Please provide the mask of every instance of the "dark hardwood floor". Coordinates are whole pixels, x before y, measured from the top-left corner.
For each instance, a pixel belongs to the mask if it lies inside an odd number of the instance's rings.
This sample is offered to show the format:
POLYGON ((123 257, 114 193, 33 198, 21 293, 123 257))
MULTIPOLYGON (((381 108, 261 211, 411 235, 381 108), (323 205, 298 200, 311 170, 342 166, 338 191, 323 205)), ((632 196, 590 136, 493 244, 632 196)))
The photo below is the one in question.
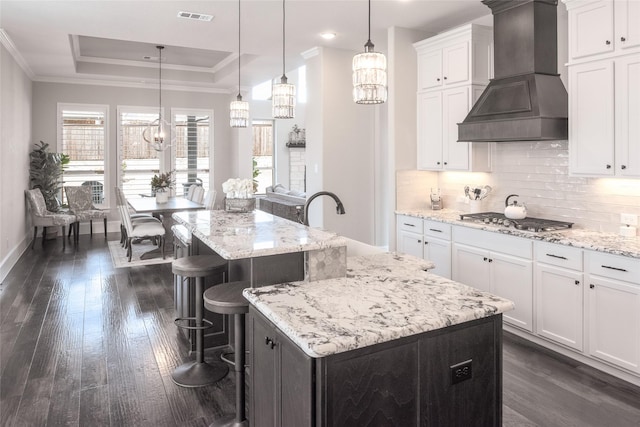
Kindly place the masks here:
MULTIPOLYGON (((4 426, 205 426, 222 414, 234 413, 234 384, 232 375, 213 386, 191 390, 176 386, 170 376, 174 367, 188 359, 185 343, 179 339, 173 320, 173 286, 170 265, 113 269, 104 237, 96 235, 91 239, 83 234, 77 248, 71 243, 63 250, 60 240, 45 242, 44 248, 37 242, 34 249, 26 252, 0 287, 0 422, 4 426)), ((504 426, 640 426, 640 389, 509 335, 504 335, 504 426)))

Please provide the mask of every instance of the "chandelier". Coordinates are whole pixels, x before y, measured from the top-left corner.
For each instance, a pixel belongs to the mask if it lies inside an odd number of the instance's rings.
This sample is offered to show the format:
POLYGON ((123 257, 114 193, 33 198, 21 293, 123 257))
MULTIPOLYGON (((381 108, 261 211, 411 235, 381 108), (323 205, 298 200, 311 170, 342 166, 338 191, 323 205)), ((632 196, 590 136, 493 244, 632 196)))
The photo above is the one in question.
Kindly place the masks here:
POLYGON ((157 151, 164 151, 172 145, 165 144, 165 139, 166 135, 164 129, 166 123, 162 115, 162 52, 165 46, 159 45, 155 47, 159 50, 159 61, 158 59, 159 67, 159 103, 158 118, 148 124, 147 128, 143 131, 142 136, 145 141, 151 145, 157 151), (151 128, 155 128, 152 139, 149 138, 149 133, 151 133, 151 128))

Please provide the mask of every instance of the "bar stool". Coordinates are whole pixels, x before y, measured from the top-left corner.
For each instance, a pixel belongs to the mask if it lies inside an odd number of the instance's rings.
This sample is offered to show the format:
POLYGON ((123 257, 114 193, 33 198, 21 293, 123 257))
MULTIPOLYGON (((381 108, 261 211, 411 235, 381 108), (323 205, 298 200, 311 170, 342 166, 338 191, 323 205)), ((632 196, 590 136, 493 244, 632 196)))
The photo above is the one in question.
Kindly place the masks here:
POLYGON ((172 271, 174 275, 190 278, 195 278, 195 317, 184 317, 175 319, 175 323, 178 327, 195 330, 196 340, 196 360, 184 363, 176 368, 172 374, 172 379, 177 385, 185 387, 199 387, 213 384, 226 376, 229 369, 227 365, 221 362, 208 363, 204 361, 204 330, 212 326, 211 322, 204 318, 203 290, 205 277, 218 273, 226 272, 227 268, 227 262, 217 257, 202 255, 197 255, 176 259, 172 264, 172 271), (195 326, 188 326, 180 322, 190 320, 195 321, 195 326))
POLYGON ((204 294, 204 305, 206 309, 215 313, 233 315, 234 317, 234 345, 235 349, 234 356, 234 368, 236 375, 236 414, 215 420, 209 427, 245 427, 249 425, 248 421, 245 416, 245 390, 244 386, 245 376, 245 315, 249 310, 249 305, 246 299, 242 295, 243 289, 250 287, 250 283, 239 281, 217 285, 206 290, 204 294))

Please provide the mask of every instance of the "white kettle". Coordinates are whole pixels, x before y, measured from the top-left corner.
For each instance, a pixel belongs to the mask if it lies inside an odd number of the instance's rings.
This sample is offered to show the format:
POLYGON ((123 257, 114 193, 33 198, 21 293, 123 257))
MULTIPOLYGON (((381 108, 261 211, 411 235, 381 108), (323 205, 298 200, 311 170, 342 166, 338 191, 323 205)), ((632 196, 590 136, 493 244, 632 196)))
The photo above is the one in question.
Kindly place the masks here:
POLYGON ((523 204, 519 204, 515 199, 510 205, 509 201, 511 197, 520 197, 516 194, 512 194, 507 197, 505 201, 505 209, 504 214, 506 218, 515 220, 522 219, 526 218, 527 212, 526 206, 523 204))

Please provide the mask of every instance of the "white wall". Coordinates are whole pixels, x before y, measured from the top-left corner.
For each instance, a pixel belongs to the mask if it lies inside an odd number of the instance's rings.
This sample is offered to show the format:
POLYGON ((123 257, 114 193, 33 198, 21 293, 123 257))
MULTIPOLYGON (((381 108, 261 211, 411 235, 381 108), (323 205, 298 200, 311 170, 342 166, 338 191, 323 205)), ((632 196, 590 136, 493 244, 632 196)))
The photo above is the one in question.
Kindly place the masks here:
MULTIPOLYGON (((116 125, 117 121, 116 106, 148 106, 157 107, 157 89, 145 89, 89 85, 36 82, 33 86, 33 141, 43 140, 51 145, 52 150, 56 149, 57 130, 56 126, 58 102, 70 103, 105 104, 109 106, 110 125, 109 130, 109 145, 113 154, 109 160, 110 182, 104 186, 109 188, 111 200, 115 200, 113 189, 116 184, 117 170, 117 159, 116 155, 117 139, 116 125)), ((192 108, 213 110, 214 144, 214 169, 212 186, 220 193, 222 182, 236 174, 233 162, 231 162, 233 139, 232 130, 229 125, 229 96, 225 94, 174 91, 163 89, 163 107, 166 115, 174 108, 192 108)), ((116 212, 112 211, 111 218, 117 219, 116 212)))
POLYGON ((29 157, 33 140, 31 133, 32 82, 4 46, 0 43, 0 201, 0 271, 0 281, 4 279, 12 267, 30 242, 31 228, 26 219, 26 206, 24 190, 29 188, 29 175, 28 171, 29 157))
POLYGON ((376 133, 379 128, 378 106, 354 104, 352 97, 352 84, 351 65, 354 52, 327 48, 318 48, 306 56, 308 92, 307 115, 307 195, 323 190, 337 193, 344 205, 347 215, 336 215, 334 201, 327 197, 320 198, 313 202, 310 218, 311 224, 369 244, 374 244, 374 208, 377 195, 374 190, 375 170, 374 158, 376 133))

